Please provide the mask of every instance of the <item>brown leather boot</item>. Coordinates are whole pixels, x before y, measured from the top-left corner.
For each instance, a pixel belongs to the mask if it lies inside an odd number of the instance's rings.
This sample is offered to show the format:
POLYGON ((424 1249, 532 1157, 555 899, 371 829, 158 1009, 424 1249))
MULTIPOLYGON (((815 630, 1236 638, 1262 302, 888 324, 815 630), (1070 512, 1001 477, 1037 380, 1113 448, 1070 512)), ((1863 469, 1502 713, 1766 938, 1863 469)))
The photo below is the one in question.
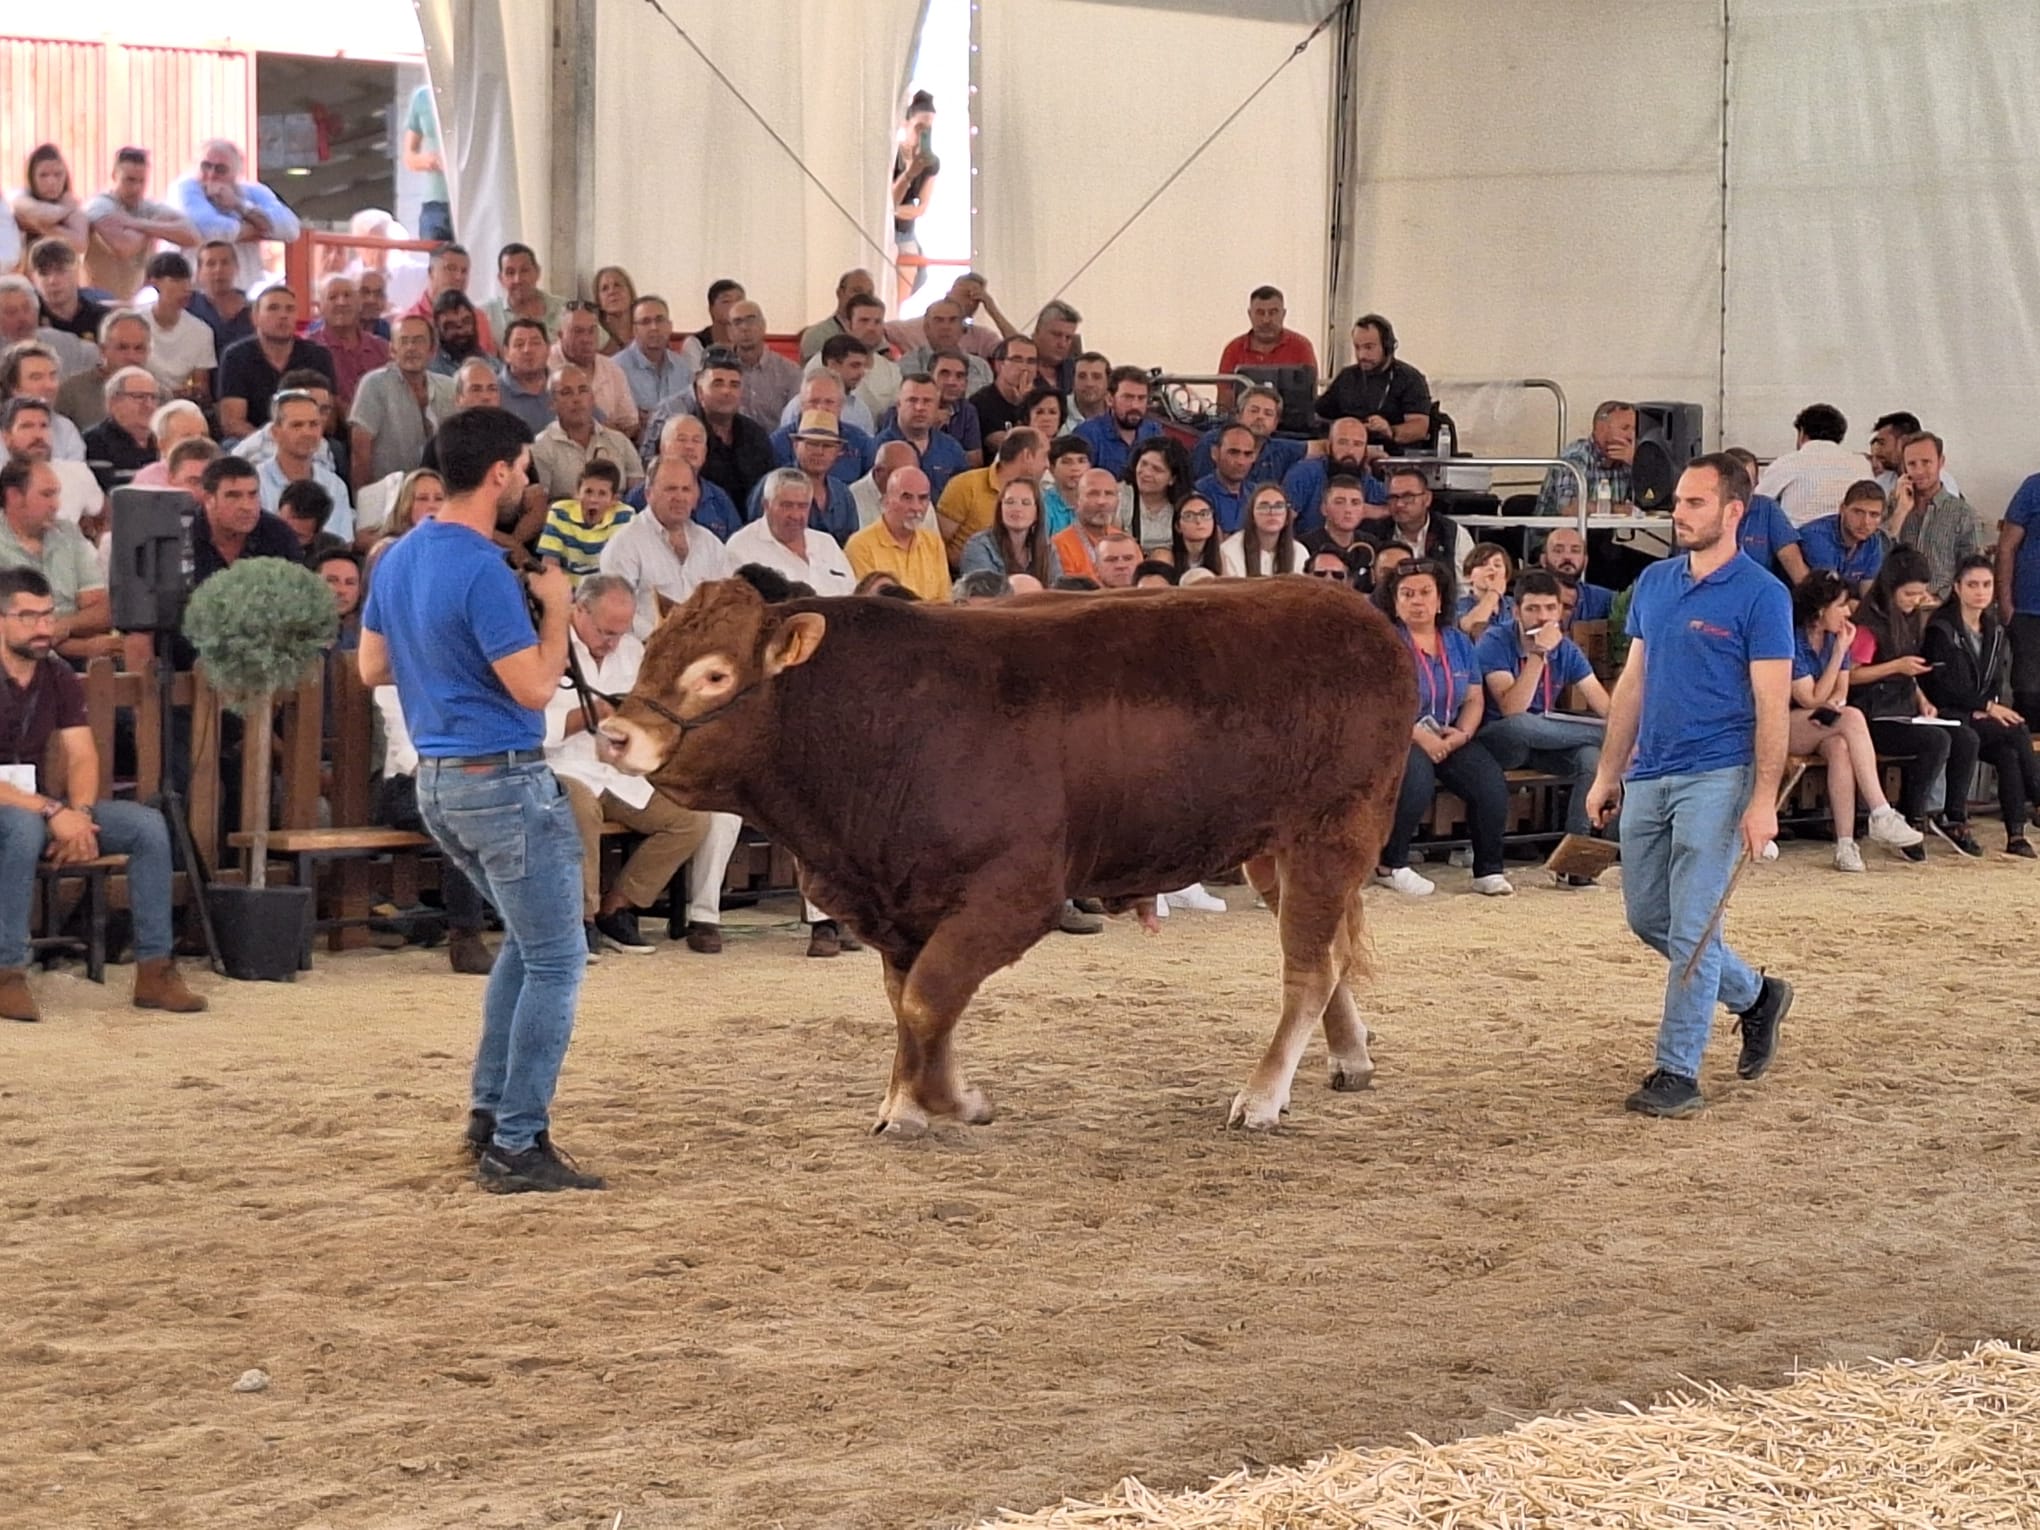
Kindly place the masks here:
POLYGON ((135 1008, 161 1010, 179 1013, 204 1012, 209 1007, 206 999, 193 993, 185 984, 172 958, 164 957, 141 961, 137 963, 132 1001, 135 1008))
POLYGON ((0 970, 0 1017, 21 1022, 38 1022, 41 1017, 27 983, 24 968, 6 968, 0 970))
POLYGON ((472 975, 487 975, 493 970, 494 956, 476 931, 454 931, 448 947, 450 965, 453 972, 472 975))

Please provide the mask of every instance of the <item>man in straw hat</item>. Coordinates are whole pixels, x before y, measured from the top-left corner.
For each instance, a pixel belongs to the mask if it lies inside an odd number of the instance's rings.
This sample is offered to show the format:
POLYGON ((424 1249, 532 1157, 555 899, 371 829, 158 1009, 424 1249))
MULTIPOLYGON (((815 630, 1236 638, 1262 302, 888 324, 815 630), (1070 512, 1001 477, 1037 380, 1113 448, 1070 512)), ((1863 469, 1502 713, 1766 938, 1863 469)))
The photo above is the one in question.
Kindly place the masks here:
POLYGON ((847 444, 834 415, 821 410, 804 411, 790 437, 793 458, 792 469, 777 470, 763 478, 753 492, 747 509, 747 522, 754 524, 771 508, 768 501, 773 481, 784 471, 795 471, 806 480, 810 491, 806 524, 842 543, 859 529, 857 508, 848 485, 831 475, 847 444))

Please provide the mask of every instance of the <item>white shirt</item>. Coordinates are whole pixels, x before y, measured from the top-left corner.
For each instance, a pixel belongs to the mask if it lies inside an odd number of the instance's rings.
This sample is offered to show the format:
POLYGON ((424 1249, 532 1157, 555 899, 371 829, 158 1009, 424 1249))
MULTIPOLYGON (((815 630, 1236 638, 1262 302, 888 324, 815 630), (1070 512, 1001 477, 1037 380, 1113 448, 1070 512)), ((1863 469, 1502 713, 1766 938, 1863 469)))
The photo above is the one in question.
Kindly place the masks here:
POLYGON ((419 755, 410 737, 394 684, 374 687, 372 698, 381 716, 385 735, 385 754, 383 772, 385 778, 415 775, 419 760, 419 755))
MULTIPOLYGON (((273 459, 276 453, 275 443, 269 425, 265 424, 236 442, 230 450, 232 454, 258 466, 273 459)), ((314 461, 329 471, 334 469, 330 442, 322 436, 313 454, 314 461)))
POLYGON ((159 326, 152 306, 144 310, 151 332, 147 367, 165 389, 175 391, 183 388, 194 371, 211 371, 217 364, 214 335, 210 327, 187 311, 180 311, 174 324, 167 330, 159 326))
MULTIPOLYGON (((1246 573, 1244 543, 1245 531, 1226 536, 1219 547, 1222 573, 1232 577, 1244 577, 1246 573)), ((1310 557, 1299 540, 1292 543, 1289 573, 1298 574, 1305 572, 1310 557)))
MULTIPOLYGON (((584 728, 570 736, 565 732, 569 721, 580 714, 580 702, 570 675, 561 677, 560 687, 545 709, 545 749, 548 763, 558 777, 577 781, 599 796, 605 791, 634 808, 644 808, 655 792, 647 777, 627 774, 597 758, 594 737, 584 728)), ((635 682, 644 657, 643 645, 635 636, 625 635, 606 659, 598 663, 570 625, 569 640, 583 677, 595 691, 611 695, 628 694, 635 682)))
MULTIPOLYGON (((315 455, 311 463, 311 479, 327 491, 333 502, 333 509, 323 528, 325 532, 351 542, 356 532, 354 509, 346 486, 330 468, 320 463, 315 455)), ((277 459, 272 455, 258 465, 259 492, 263 510, 273 515, 278 514, 281 494, 290 482, 277 459)))
POLYGON ((725 549, 734 568, 754 563, 773 569, 789 579, 807 583, 820 597, 852 594, 857 580, 842 549, 832 536, 811 527, 805 529, 806 560, 773 537, 763 517, 733 532, 725 549))
MULTIPOLYGON (((864 403, 874 421, 883 416, 896 400, 903 375, 897 361, 875 352, 871 356, 869 370, 853 396, 864 403)), ((818 351, 805 367, 803 375, 810 375, 822 369, 822 362, 818 351)))
POLYGON ((1775 499, 1795 528, 1838 511, 1848 486, 1871 475, 1867 457, 1836 442, 1809 440, 1803 446, 1776 459, 1763 471, 1754 491, 1775 499))
MULTIPOLYGON (((1901 475, 1894 470, 1886 470, 1875 474, 1875 480, 1884 491, 1888 499, 1894 492, 1901 475)), ((1944 470, 1940 476, 1941 487, 1958 498, 1962 497, 1962 493, 1954 476, 1944 470)))
POLYGON ((684 601, 700 584, 730 576, 735 569, 723 544, 706 528, 694 522, 685 528, 687 554, 684 560, 674 551, 666 530, 649 510, 639 514, 607 542, 599 561, 600 572, 626 578, 637 592, 637 619, 632 630, 640 640, 648 637, 661 619, 656 598, 661 593, 674 602, 684 601))
POLYGON ((870 472, 851 484, 850 491, 857 510, 860 530, 872 524, 879 518, 882 501, 882 493, 870 472))

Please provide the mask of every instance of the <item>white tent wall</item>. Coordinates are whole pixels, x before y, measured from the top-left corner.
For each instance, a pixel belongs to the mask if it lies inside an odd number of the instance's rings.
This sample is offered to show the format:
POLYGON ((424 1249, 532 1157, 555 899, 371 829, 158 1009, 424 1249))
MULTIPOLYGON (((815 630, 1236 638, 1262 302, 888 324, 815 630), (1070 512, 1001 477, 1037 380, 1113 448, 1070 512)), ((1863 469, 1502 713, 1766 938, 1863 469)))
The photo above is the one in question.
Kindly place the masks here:
MULTIPOLYGON (((661 292, 673 306, 676 323, 698 328, 707 283, 724 275, 742 280, 774 331, 795 329, 830 310, 840 272, 855 265, 871 269, 889 294, 880 257, 650 6, 605 0, 597 10, 594 237, 587 242, 593 264, 622 264, 641 290, 661 292)), ((922 0, 806 0, 769 4, 708 0, 661 0, 667 10, 872 236, 884 243, 889 231, 890 142, 902 101, 922 0)))
MULTIPOLYGON (((1701 401, 1713 426, 1720 378, 1721 0, 1655 0, 1647 8, 1578 0, 1363 0, 1360 9, 1357 157, 1347 289, 1354 312, 1341 315, 1339 365, 1351 359, 1344 328, 1359 311, 1382 311, 1396 324, 1402 356, 1435 379, 1549 377, 1564 386, 1572 406, 1572 436, 1582 435, 1594 403, 1606 396, 1701 401)), ((1482 431, 1463 419, 1469 445, 1490 452, 1552 449, 1552 407, 1539 395, 1482 431)))
POLYGON ((2016 484, 2037 466, 2033 423, 2040 400, 2040 150, 2040 14, 2031 0, 1733 0, 1730 8, 1729 239, 1725 433, 1767 456, 1792 447, 1791 417, 1816 399, 1836 404, 1851 420, 1850 444, 1865 445, 1877 414, 1907 408, 1948 440, 1950 468, 1986 524, 1996 521, 2016 484))
MULTIPOLYGON (((1023 326, 1209 133, 1299 42, 1331 6, 1331 0, 1269 0, 1249 6, 1116 3, 1111 0, 987 0, 980 11, 978 240, 981 264, 1008 319, 1023 326)), ((1265 282, 1285 289, 1292 328, 1321 341, 1328 200, 1328 132, 1333 37, 1325 35, 1281 76, 1090 270, 1061 294, 1084 314, 1083 341, 1119 361, 1191 372, 1211 371, 1225 342, 1245 328, 1246 293, 1265 282)))

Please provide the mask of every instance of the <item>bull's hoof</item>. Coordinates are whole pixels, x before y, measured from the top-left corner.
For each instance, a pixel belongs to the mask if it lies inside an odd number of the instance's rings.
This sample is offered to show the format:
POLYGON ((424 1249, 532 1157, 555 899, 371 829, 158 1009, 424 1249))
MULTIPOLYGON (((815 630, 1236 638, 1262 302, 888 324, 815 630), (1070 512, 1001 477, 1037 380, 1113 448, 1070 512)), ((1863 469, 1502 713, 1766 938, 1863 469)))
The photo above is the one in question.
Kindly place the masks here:
POLYGON ((1370 1062, 1345 1062, 1335 1059, 1330 1063, 1329 1080, 1331 1089, 1338 1092, 1355 1092, 1370 1089, 1375 1066, 1370 1062))
POLYGON ((1234 1096, 1228 1118, 1227 1127, 1256 1131, 1272 1130, 1279 1126, 1281 1117, 1288 1107, 1285 1102, 1244 1090, 1234 1096))
POLYGON ((873 1128, 873 1135, 895 1142, 909 1142, 917 1140, 926 1135, 929 1125, 926 1117, 918 1114, 895 1113, 880 1118, 873 1128))
POLYGON ((995 1111, 989 1096, 979 1089, 972 1088, 963 1092, 959 1099, 956 1112, 957 1118, 965 1124, 982 1125, 990 1123, 995 1118, 995 1111))

